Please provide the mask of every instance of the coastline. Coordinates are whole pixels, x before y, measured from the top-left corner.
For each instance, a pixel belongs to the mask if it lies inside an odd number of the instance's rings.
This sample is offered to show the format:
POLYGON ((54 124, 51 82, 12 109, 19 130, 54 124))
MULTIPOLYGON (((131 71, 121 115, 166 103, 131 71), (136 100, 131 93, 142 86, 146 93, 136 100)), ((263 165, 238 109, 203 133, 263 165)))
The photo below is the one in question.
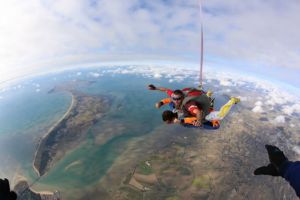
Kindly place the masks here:
POLYGON ((37 168, 35 167, 34 162, 35 162, 38 151, 39 148, 43 140, 52 132, 54 128, 56 128, 58 124, 62 122, 69 114, 74 106, 75 102, 75 98, 72 92, 68 92, 71 96, 71 103, 68 109, 62 117, 52 126, 51 127, 44 136, 40 139, 38 147, 37 147, 35 152, 33 162, 32 160, 32 165, 34 170, 38 176, 39 178, 40 176, 40 174, 37 168))
POLYGON ((54 192, 46 191, 37 191, 35 190, 31 187, 28 188, 33 192, 37 194, 44 195, 54 195, 54 192))
POLYGON ((14 187, 13 187, 15 191, 19 193, 17 194, 22 194, 26 191, 31 192, 37 195, 44 196, 52 196, 56 193, 55 192, 47 191, 48 190, 38 191, 32 188, 32 184, 29 184, 26 177, 23 176, 18 174, 19 175, 16 175, 14 182, 15 182, 14 187))
POLYGON ((88 95, 77 91, 64 89, 64 91, 70 92, 72 95, 72 102, 69 108, 65 114, 52 126, 41 140, 35 153, 33 164, 35 167, 34 169, 38 175, 40 177, 48 173, 49 170, 71 150, 77 147, 86 136, 89 128, 101 118, 102 118, 110 107, 110 100, 108 97, 95 95, 88 95))

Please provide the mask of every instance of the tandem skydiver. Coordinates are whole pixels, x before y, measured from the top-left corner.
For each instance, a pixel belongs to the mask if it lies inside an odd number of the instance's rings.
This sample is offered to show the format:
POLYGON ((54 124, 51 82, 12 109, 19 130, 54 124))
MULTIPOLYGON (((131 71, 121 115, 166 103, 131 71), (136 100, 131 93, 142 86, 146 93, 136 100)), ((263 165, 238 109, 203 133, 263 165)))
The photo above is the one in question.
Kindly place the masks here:
POLYGON ((200 102, 202 101, 200 97, 200 100, 194 99, 187 101, 187 103, 183 102, 184 112, 188 112, 189 113, 183 115, 186 117, 182 117, 178 116, 178 114, 173 112, 169 110, 167 110, 162 113, 162 117, 163 121, 169 124, 175 123, 184 125, 188 125, 190 126, 192 125, 198 127, 203 125, 205 128, 214 127, 210 129, 215 129, 219 128, 220 124, 220 122, 229 112, 233 105, 238 103, 241 100, 239 98, 231 97, 231 99, 224 105, 223 105, 219 111, 214 111, 213 109, 209 109, 207 114, 205 114, 205 109, 203 109, 205 105, 201 106, 200 102))
POLYGON ((178 117, 182 117, 184 114, 184 113, 181 107, 183 100, 186 97, 195 96, 199 96, 203 94, 206 94, 209 98, 210 104, 210 108, 213 108, 213 103, 214 99, 211 99, 211 95, 212 93, 210 91, 206 93, 205 91, 196 89, 194 88, 185 88, 181 90, 174 90, 174 91, 167 88, 160 87, 156 87, 152 84, 148 86, 149 91, 150 90, 157 90, 165 92, 170 97, 161 100, 157 103, 155 105, 156 108, 159 108, 164 105, 168 104, 173 112, 178 114, 178 117))
POLYGON ((232 97, 229 102, 228 102, 218 111, 213 111, 213 99, 211 99, 211 92, 204 92, 204 91, 192 88, 186 88, 182 90, 177 90, 173 91, 167 88, 155 87, 154 85, 150 85, 147 87, 151 90, 157 90, 162 91, 167 93, 171 98, 167 98, 162 100, 156 104, 156 107, 159 108, 163 105, 169 103, 169 105, 174 107, 173 112, 168 110, 163 112, 162 116, 163 120, 167 123, 179 123, 183 125, 192 125, 198 127, 204 125, 204 127, 214 127, 214 129, 219 128, 219 120, 221 120, 226 116, 233 105, 241 101, 239 98, 232 97))

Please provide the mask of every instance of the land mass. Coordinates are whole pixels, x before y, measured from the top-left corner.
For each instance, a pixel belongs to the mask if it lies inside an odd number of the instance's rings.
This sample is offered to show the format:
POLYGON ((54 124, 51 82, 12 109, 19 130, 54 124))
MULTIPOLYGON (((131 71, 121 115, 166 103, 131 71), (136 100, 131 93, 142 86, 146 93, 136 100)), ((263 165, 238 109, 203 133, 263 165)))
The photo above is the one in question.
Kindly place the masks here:
POLYGON ((58 200, 60 199, 60 195, 58 191, 54 192, 37 192, 31 189, 27 181, 25 180, 21 180, 15 185, 14 190, 18 195, 18 199, 23 200, 21 199, 42 200, 58 200))
MULTIPOLYGON (((94 190, 100 192, 104 199, 127 200, 151 199, 164 200, 229 199, 275 199, 297 199, 295 192, 284 179, 275 179, 271 177, 253 175, 254 170, 268 161, 267 154, 264 144, 275 144, 281 147, 286 145, 291 141, 299 141, 296 129, 288 124, 277 126, 268 121, 259 121, 258 118, 267 117, 274 113, 260 114, 254 113, 240 105, 237 110, 227 117, 218 130, 187 129, 176 125, 158 128, 144 138, 131 143, 126 151, 121 155, 94 190)), ((297 160, 293 152, 285 147, 285 154, 292 160, 297 160)), ((83 199, 87 193, 77 199, 83 199)))
MULTIPOLYGON (((86 136, 90 127, 97 122, 100 118, 104 116, 109 109, 110 105, 110 98, 105 96, 99 96, 87 95, 77 91, 73 90, 67 90, 72 96, 72 102, 68 110, 63 116, 47 133, 41 140, 35 155, 33 166, 38 175, 42 176, 47 173, 50 168, 58 161, 64 157, 67 152, 77 146, 86 136)), ((53 89, 50 93, 54 92, 57 90, 62 90, 62 88, 58 89, 53 89)))

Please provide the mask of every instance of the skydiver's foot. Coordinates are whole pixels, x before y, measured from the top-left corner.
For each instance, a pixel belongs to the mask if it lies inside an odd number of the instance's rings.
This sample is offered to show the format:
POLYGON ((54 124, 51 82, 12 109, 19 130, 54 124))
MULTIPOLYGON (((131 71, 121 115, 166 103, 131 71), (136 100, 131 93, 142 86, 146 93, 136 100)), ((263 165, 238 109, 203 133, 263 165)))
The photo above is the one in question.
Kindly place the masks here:
POLYGON ((229 98, 235 103, 233 104, 236 104, 240 102, 240 98, 234 97, 229 98))
POLYGON ((211 90, 208 90, 206 94, 208 97, 211 97, 213 93, 211 90))

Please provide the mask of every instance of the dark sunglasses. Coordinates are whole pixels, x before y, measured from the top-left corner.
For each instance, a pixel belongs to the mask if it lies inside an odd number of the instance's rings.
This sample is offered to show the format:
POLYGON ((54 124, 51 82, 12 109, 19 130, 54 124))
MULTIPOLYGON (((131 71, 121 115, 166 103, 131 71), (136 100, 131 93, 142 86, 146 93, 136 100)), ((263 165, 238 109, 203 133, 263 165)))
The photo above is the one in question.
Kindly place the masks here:
POLYGON ((177 97, 176 99, 176 97, 172 97, 172 99, 176 101, 181 100, 181 97, 177 97))

